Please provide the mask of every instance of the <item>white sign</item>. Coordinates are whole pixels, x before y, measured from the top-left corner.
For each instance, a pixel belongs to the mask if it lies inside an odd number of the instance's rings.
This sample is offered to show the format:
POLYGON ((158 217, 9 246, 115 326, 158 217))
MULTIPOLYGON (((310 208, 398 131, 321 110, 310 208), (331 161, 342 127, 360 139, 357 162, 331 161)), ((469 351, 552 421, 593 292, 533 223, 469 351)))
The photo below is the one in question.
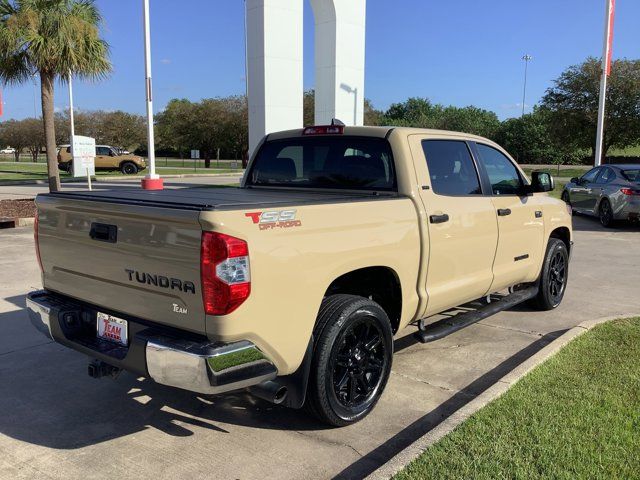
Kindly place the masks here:
POLYGON ((200 159, 200 151, 198 150, 191 150, 191 159, 200 159))
POLYGON ((85 177, 95 175, 95 160, 96 154, 95 139, 88 137, 74 135, 73 140, 73 146, 72 150, 73 154, 73 177, 85 177))

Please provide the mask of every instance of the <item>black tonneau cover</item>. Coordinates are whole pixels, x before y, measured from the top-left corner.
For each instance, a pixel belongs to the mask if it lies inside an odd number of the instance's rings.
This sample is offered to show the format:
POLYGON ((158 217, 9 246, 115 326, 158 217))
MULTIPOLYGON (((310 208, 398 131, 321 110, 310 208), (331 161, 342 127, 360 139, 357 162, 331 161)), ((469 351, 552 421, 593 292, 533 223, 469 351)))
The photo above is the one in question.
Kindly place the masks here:
POLYGON ((72 198, 85 201, 96 201, 108 203, 127 204, 157 207, 196 210, 214 210, 221 209, 225 210, 284 205, 339 203, 398 197, 397 193, 357 192, 341 192, 304 189, 264 188, 218 187, 193 187, 189 188, 166 189, 159 191, 147 191, 140 189, 99 190, 90 192, 73 191, 49 193, 42 196, 72 198))

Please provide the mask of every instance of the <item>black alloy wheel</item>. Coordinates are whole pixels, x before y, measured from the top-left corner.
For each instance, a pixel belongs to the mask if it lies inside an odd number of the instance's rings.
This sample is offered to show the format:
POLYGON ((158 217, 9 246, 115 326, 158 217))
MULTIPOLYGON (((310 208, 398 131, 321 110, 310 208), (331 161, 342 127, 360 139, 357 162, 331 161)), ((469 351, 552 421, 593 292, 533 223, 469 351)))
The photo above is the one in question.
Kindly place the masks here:
POLYGON ((606 198, 601 201, 599 209, 599 216, 600 222, 604 227, 608 228, 613 225, 613 212, 610 201, 606 198))
POLYGON ((314 350, 305 407, 323 422, 335 426, 345 426, 361 420, 373 410, 385 387, 390 374, 393 354, 393 334, 390 321, 385 311, 374 301, 365 297, 343 294, 336 294, 325 298, 322 302, 314 331, 314 350))
POLYGON ((358 411, 368 404, 379 389, 387 361, 382 331, 376 320, 371 317, 363 317, 353 324, 341 334, 331 355, 330 365, 334 399, 337 403, 336 407, 358 411))

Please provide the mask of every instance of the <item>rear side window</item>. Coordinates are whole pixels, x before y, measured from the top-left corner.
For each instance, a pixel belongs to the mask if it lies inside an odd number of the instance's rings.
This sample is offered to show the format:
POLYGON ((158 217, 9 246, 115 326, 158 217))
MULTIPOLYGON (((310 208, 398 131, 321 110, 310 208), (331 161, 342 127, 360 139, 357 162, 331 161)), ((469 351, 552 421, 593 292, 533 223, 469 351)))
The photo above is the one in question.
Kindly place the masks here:
POLYGON ((392 154, 387 140, 381 138, 346 136, 312 136, 269 141, 263 145, 252 165, 246 185, 300 188, 318 188, 387 191, 395 191, 397 187, 392 154))
POLYGON ((640 169, 626 169, 628 170, 623 170, 623 174, 626 179, 632 182, 640 182, 640 169))
POLYGON ((522 179, 515 165, 502 153, 496 149, 487 145, 477 143, 480 160, 486 171, 490 181, 493 195, 518 195, 522 190, 522 179))
POLYGON ((435 193, 441 195, 478 195, 482 194, 478 175, 467 145, 464 141, 434 140, 423 140, 422 145, 427 163, 432 188, 435 193))
POLYGON ((599 184, 605 184, 609 183, 615 179, 615 172, 610 168, 605 168, 602 173, 601 173, 597 179, 596 183, 599 184))

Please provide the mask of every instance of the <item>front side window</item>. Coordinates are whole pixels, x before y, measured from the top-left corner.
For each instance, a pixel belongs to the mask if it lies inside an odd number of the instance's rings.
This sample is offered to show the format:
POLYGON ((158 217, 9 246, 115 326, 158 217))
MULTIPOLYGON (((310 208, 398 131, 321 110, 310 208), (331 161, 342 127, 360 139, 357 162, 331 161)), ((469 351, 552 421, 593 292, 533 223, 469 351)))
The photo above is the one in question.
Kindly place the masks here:
POLYGON ((386 139, 371 137, 360 137, 343 135, 337 136, 310 136, 269 141, 264 144, 253 163, 246 184, 250 186, 260 186, 302 188, 317 188, 386 191, 393 191, 397 190, 395 173, 390 145, 386 139))
POLYGON ((593 183, 600 172, 600 167, 596 167, 589 171, 580 178, 581 182, 586 183, 593 183))
POLYGON ((482 194, 478 175, 467 145, 464 141, 438 140, 423 140, 422 147, 425 155, 432 188, 435 194, 452 196, 459 195, 478 195, 482 194))
POLYGON ((477 144, 480 160, 484 167, 490 180, 493 195, 517 195, 522 191, 523 181, 516 167, 511 160, 498 150, 487 145, 481 144, 477 144))

